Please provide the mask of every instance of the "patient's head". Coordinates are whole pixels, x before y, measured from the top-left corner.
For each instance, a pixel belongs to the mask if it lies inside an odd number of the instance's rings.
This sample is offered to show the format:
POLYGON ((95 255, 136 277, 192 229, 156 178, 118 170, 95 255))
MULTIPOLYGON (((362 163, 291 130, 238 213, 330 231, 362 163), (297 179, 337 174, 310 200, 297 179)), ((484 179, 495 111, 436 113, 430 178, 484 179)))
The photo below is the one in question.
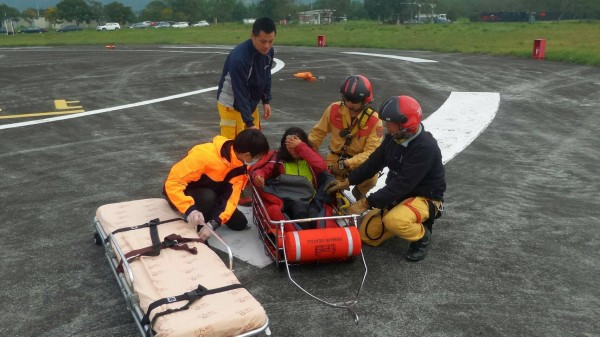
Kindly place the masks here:
POLYGON ((286 141, 287 137, 299 139, 299 141, 303 142, 310 145, 306 132, 300 128, 296 127, 291 127, 285 131, 281 140, 281 145, 279 151, 279 155, 281 160, 286 161, 294 161, 301 158, 300 157, 295 150, 295 146, 291 144, 298 143, 294 141, 286 141))

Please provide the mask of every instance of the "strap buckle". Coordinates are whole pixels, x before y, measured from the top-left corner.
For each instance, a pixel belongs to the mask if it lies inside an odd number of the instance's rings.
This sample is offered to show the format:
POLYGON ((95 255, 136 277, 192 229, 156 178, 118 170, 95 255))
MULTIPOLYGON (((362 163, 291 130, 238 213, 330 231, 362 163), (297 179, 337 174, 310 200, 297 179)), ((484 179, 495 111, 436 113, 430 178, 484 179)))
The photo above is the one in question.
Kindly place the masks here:
POLYGON ((188 298, 189 301, 195 300, 195 299, 203 297, 206 293, 207 292, 207 288, 201 285, 199 285, 195 290, 188 292, 185 293, 185 294, 188 298))

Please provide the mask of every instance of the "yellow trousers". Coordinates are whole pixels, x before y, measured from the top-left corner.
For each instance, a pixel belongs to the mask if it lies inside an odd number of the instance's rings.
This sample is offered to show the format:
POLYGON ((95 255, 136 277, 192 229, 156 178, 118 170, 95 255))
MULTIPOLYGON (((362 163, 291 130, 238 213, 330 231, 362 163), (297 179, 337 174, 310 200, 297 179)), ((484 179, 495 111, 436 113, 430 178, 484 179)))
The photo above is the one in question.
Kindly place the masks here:
MULTIPOLYGON (((230 107, 228 107, 218 102, 217 104, 220 117, 220 123, 221 135, 230 139, 234 139, 238 134, 246 128, 245 124, 242 118, 241 112, 238 111, 230 107)), ((260 129, 260 119, 258 110, 258 106, 254 111, 252 115, 254 119, 254 125, 260 129)))
POLYGON ((396 236, 411 242, 417 241, 423 237, 426 232, 422 223, 429 218, 429 206, 426 198, 420 197, 411 197, 389 210, 384 212, 381 218, 374 212, 380 212, 380 210, 373 210, 366 215, 360 226, 359 231, 363 242, 373 246, 377 246, 389 239, 396 236))

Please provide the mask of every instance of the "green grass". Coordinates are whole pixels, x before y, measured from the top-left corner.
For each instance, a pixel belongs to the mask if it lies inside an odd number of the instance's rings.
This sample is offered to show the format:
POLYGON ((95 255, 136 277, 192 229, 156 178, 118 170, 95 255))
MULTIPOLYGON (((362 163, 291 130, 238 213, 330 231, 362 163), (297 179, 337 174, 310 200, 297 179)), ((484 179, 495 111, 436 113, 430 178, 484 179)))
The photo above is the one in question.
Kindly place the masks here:
MULTIPOLYGON (((448 25, 386 25, 363 21, 352 21, 342 24, 317 26, 311 25, 278 26, 276 45, 303 46, 316 46, 317 35, 326 35, 327 46, 338 47, 382 48, 404 50, 417 50, 531 57, 534 39, 542 38, 547 40, 546 60, 600 66, 600 22, 563 21, 559 23, 548 22, 524 23, 479 23, 459 22, 448 25)), ((106 31, 100 32, 89 30, 81 32, 34 34, 18 34, 14 36, 0 36, 0 46, 101 45, 113 43, 119 45, 194 45, 211 44, 234 45, 248 38, 250 34, 250 26, 239 24, 219 24, 203 28, 161 29, 106 31)))

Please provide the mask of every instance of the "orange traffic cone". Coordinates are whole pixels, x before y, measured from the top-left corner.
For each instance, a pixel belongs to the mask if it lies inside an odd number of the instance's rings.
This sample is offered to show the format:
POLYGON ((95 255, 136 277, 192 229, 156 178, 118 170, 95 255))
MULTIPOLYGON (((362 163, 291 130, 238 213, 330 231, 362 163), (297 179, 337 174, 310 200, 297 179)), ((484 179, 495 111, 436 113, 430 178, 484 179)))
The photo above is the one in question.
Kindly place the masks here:
POLYGON ((105 48, 110 49, 114 49, 117 47, 113 44, 108 44, 110 45, 106 45, 105 48))

